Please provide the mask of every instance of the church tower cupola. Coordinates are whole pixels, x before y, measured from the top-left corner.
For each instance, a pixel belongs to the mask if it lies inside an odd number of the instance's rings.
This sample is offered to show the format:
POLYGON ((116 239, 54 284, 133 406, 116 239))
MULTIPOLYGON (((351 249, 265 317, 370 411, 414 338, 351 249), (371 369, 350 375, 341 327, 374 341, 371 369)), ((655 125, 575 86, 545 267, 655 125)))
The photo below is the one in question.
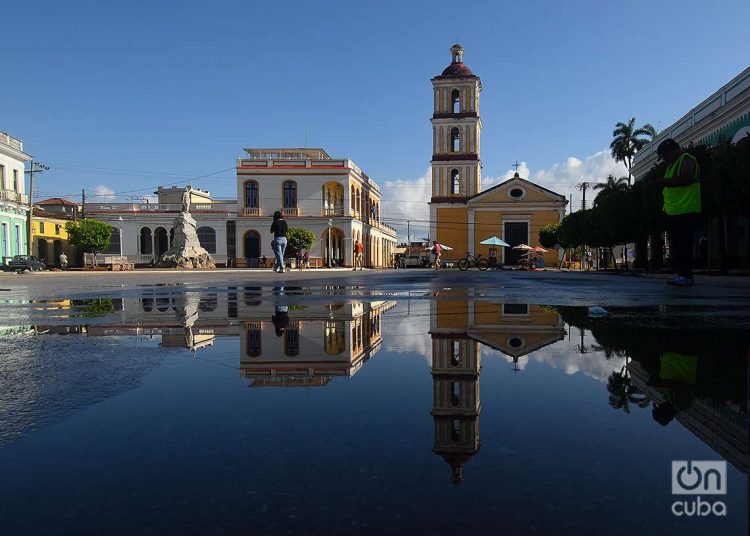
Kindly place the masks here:
POLYGON ((432 202, 453 202, 468 198, 480 192, 481 181, 480 139, 482 124, 479 115, 479 94, 482 89, 481 81, 463 62, 464 49, 459 43, 451 47, 451 63, 437 76, 432 79, 434 94, 433 116, 431 120, 433 133, 432 178, 432 202))
POLYGON ((456 44, 451 47, 452 58, 452 63, 461 63, 463 62, 462 58, 463 54, 463 48, 460 44, 456 44))

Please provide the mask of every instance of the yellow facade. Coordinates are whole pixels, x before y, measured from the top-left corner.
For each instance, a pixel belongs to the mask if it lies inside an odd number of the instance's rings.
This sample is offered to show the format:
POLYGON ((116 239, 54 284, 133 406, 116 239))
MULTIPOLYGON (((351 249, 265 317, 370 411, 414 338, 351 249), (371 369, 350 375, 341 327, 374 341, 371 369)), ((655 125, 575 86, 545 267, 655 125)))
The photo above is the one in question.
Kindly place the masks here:
MULTIPOLYGON (((487 258, 495 257, 498 265, 515 265, 522 252, 513 249, 483 245, 479 243, 494 236, 504 240, 512 246, 523 244, 534 247, 539 245, 539 231, 546 225, 559 223, 565 214, 566 198, 520 177, 517 173, 510 179, 486 191, 481 191, 481 172, 480 139, 482 124, 479 114, 479 93, 483 89, 480 81, 463 62, 463 48, 457 45, 451 48, 452 62, 440 75, 432 79, 434 89, 432 177, 432 195, 430 203, 430 238, 453 249, 443 251, 443 261, 456 261, 469 253, 487 258)), ((552 250, 543 254, 544 266, 557 266, 560 252, 552 250)))
POLYGON ((65 228, 65 224, 70 220, 53 216, 48 213, 44 215, 38 215, 36 208, 32 220, 32 234, 31 241, 32 245, 31 254, 40 259, 44 259, 49 267, 55 266, 59 266, 59 255, 64 252, 68 259, 68 264, 73 266, 75 259, 75 248, 68 242, 68 234, 65 228))

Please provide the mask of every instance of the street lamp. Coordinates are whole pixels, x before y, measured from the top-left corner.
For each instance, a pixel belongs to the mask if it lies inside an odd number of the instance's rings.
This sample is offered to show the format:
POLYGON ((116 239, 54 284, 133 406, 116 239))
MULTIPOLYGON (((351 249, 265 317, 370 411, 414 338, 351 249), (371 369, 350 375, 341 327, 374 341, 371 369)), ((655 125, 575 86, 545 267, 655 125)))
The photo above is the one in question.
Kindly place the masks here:
POLYGON ((121 257, 120 261, 122 262, 123 252, 123 231, 122 222, 124 221, 121 215, 117 217, 120 224, 118 228, 119 230, 119 237, 120 257, 121 257))

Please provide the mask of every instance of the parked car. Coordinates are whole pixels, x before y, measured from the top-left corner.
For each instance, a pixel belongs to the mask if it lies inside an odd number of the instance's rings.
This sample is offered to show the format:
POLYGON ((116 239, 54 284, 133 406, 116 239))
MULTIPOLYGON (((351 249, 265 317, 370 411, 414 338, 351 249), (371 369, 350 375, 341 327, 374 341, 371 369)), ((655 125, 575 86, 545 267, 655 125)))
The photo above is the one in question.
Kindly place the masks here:
POLYGON ((7 264, 8 270, 20 272, 25 270, 34 271, 39 271, 47 269, 45 263, 37 259, 36 257, 28 255, 15 255, 7 264))

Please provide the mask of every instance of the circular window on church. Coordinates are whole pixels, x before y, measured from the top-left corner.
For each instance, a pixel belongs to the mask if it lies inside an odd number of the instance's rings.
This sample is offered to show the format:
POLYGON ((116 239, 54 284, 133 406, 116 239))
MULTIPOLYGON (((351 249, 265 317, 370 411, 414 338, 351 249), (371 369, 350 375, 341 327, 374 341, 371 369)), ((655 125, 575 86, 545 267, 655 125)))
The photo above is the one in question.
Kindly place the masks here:
POLYGON ((520 187, 513 187, 509 189, 508 194, 509 197, 519 200, 524 198, 526 196, 526 192, 524 188, 520 187))
POLYGON ((523 346, 524 342, 522 338, 515 336, 517 337, 513 337, 509 338, 507 342, 509 347, 514 348, 512 349, 517 349, 523 346))

